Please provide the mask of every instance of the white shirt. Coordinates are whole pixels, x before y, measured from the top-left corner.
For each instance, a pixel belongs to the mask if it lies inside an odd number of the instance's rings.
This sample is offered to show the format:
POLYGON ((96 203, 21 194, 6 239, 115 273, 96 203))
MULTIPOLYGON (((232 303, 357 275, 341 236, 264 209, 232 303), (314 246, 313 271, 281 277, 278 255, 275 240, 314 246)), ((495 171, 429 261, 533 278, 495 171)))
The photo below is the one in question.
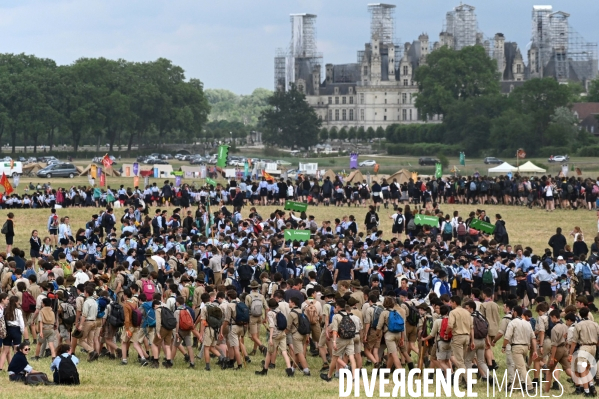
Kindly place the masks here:
POLYGON ((75 287, 79 285, 80 284, 84 284, 89 281, 89 277, 87 274, 87 273, 80 271, 76 271, 74 274, 74 275, 76 279, 74 285, 75 287))
POLYGON ((157 255, 154 255, 150 258, 157 262, 158 268, 159 270, 165 268, 166 261, 161 257, 157 255))

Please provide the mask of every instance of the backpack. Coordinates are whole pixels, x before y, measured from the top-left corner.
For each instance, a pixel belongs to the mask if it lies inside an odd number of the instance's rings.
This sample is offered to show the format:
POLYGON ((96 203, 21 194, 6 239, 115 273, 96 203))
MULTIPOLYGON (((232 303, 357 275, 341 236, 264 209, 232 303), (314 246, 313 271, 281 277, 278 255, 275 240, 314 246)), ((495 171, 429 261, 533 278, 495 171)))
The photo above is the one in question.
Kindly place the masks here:
POLYGON ((145 318, 143 319, 142 326, 143 328, 154 327, 156 326, 156 321, 155 310, 152 305, 152 301, 142 303, 142 307, 145 313, 145 318))
POLYGON ((489 269, 485 269, 483 272, 482 280, 483 284, 494 284, 494 281, 492 271, 489 269))
POLYGON ((97 317, 99 319, 104 318, 107 305, 109 304, 109 300, 105 297, 101 297, 97 299, 98 308, 97 317))
POLYGON ((181 309, 179 312, 179 329, 183 331, 190 331, 193 329, 194 325, 193 319, 190 313, 187 309, 181 309))
POLYGON ((75 307, 76 305, 76 301, 78 296, 77 289, 75 286, 70 286, 64 292, 65 296, 64 300, 70 304, 75 307))
POLYGON ((188 287, 189 293, 188 300, 187 298, 186 304, 187 306, 192 307, 193 305, 193 298, 195 290, 195 287, 192 285, 188 287))
POLYGON ((477 187, 476 188, 476 184, 473 180, 470 184, 470 191, 476 191, 477 187))
POLYGON ((419 312, 414 305, 407 303, 406 304, 409 310, 407 318, 407 322, 411 325, 413 326, 417 326, 420 317, 419 312))
POLYGON ((446 221, 443 231, 443 233, 447 235, 452 234, 453 230, 451 223, 447 223, 446 221))
POLYGON ((250 315, 249 309, 245 303, 240 301, 236 303, 236 311, 235 324, 238 325, 246 325, 249 323, 250 315))
POLYGON ((535 318, 530 318, 530 320, 529 321, 533 330, 534 332, 536 328, 536 322, 537 322, 535 318))
POLYGON ((130 274, 125 274, 121 273, 122 277, 123 275, 123 281, 124 279, 122 286, 122 290, 125 290, 131 287, 131 286, 134 282, 134 276, 130 274))
POLYGON ((389 332, 394 333, 399 333, 404 331, 405 329, 404 321, 401 315, 395 310, 391 310, 389 313, 388 324, 388 328, 389 332))
POLYGON ((476 311, 473 315, 473 319, 474 339, 483 339, 487 337, 489 324, 483 315, 476 311))
POLYGON ((415 219, 413 218, 408 222, 407 227, 407 228, 409 231, 413 231, 416 230, 415 219))
POLYGON ((61 357, 58 370, 57 371, 57 378, 56 383, 59 385, 79 385, 80 383, 79 374, 77 368, 72 360, 72 355, 68 355, 67 357, 61 357))
POLYGON ((381 314, 383 310, 383 308, 375 305, 374 308, 372 319, 370 326, 371 329, 376 329, 381 314))
POLYGON ((29 313, 35 312, 36 308, 36 301, 33 297, 28 291, 24 291, 22 294, 22 305, 21 307, 24 312, 29 313))
POLYGON ((460 222, 457 227, 457 234, 460 235, 466 235, 467 232, 465 224, 462 222, 460 222))
POLYGON ((310 334, 311 330, 311 324, 304 312, 300 313, 296 311, 292 310, 292 312, 297 314, 298 318, 297 332, 302 335, 305 335, 310 334))
POLYGON ((132 326, 135 327, 139 327, 141 326, 143 321, 143 317, 141 309, 138 307, 139 308, 132 309, 131 318, 132 326))
POLYGON ((584 263, 582 269, 582 276, 584 280, 591 280, 592 278, 592 272, 590 266, 586 263, 584 263))
POLYGON ((5 221, 5 222, 2 227, 0 231, 0 233, 4 234, 5 236, 8 232, 8 221, 5 221))
POLYGON ((263 303, 261 298, 259 297, 252 297, 251 305, 250 310, 251 316, 255 317, 259 317, 262 316, 263 312, 263 303))
POLYGON ((142 292, 146 295, 146 299, 149 301, 152 300, 153 296, 156 291, 156 288, 154 284, 151 280, 147 279, 146 280, 142 280, 142 292))
POLYGON ((63 302, 61 303, 62 311, 62 323, 67 327, 71 327, 74 323, 76 319, 76 311, 74 306, 67 302, 63 302))
POLYGON ((161 309, 161 327, 167 330, 171 331, 175 329, 177 324, 177 321, 173 313, 168 307, 162 306, 161 309))
POLYGON ((1 317, 0 315, 0 339, 2 339, 6 338, 7 333, 5 320, 3 314, 1 317))
POLYGON ((445 281, 435 278, 433 281, 433 287, 435 286, 437 282, 440 282, 441 284, 439 291, 441 295, 446 294, 450 294, 451 291, 450 290, 449 284, 445 281))
POLYGON ((231 286, 232 284, 239 296, 243 291, 243 289, 240 283, 235 279, 231 278, 231 286))
POLYGON ((285 316, 285 315, 280 312, 276 312, 276 325, 278 330, 283 331, 287 329, 287 319, 285 316))
POLYGON ((371 213, 370 220, 370 224, 376 225, 377 223, 376 215, 373 213, 371 213))
POLYGON ((124 310, 122 305, 114 302, 111 306, 111 311, 108 317, 108 323, 112 326, 117 329, 124 326, 125 317, 124 314, 124 310))
MULTIPOLYGON (((424 338, 430 335, 433 328, 433 326, 434 322, 432 317, 430 316, 426 316, 424 322, 422 332, 422 338, 424 338)), ((434 337, 426 341, 426 345, 429 346, 434 343, 434 337)))
POLYGON ((553 323, 551 319, 551 317, 547 317, 548 321, 547 328, 545 331, 545 339, 550 338, 551 338, 551 332, 557 323, 553 323))
POLYGON ((319 324, 319 320, 320 320, 318 312, 313 300, 309 300, 308 304, 304 310, 304 314, 305 314, 310 324, 313 325, 319 324))
POLYGON ((338 326, 338 334, 340 338, 345 339, 354 339, 356 334, 356 326, 354 322, 351 318, 348 313, 344 312, 339 313, 342 317, 342 318, 338 326))
POLYGON ((452 337, 452 333, 450 332, 447 340, 444 338, 448 327, 448 317, 446 317, 442 319, 440 331, 439 336, 440 334, 440 339, 445 342, 447 342, 451 341, 452 337))

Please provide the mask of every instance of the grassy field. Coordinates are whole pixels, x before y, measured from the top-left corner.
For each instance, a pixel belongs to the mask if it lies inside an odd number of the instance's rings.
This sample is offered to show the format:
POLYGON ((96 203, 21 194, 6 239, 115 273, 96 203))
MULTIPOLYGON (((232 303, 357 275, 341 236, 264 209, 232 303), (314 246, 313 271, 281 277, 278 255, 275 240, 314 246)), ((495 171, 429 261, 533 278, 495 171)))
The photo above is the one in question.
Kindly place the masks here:
MULTIPOLYGON (((209 373, 203 370, 204 364, 198 360, 195 371, 187 369, 179 353, 173 369, 154 370, 138 367, 133 358, 129 366, 121 366, 119 362, 105 359, 90 364, 84 360, 80 366, 82 385, 75 387, 45 387, 33 388, 7 382, 6 373, 1 373, 0 391, 3 398, 49 398, 62 397, 97 398, 109 396, 115 398, 132 398, 137 397, 152 398, 191 397, 200 393, 205 398, 278 398, 282 397, 305 398, 329 398, 338 396, 338 380, 326 384, 317 376, 321 365, 320 359, 309 357, 312 377, 297 376, 291 379, 284 376, 284 363, 279 356, 276 370, 271 370, 266 377, 254 376, 254 371, 259 370, 262 357, 257 355, 244 371, 219 370, 213 363, 213 371, 209 373)), ((487 206, 487 214, 501 213, 505 220, 512 244, 528 245, 541 254, 556 227, 561 226, 567 233, 576 225, 581 226, 589 246, 596 233, 596 212, 582 211, 556 211, 552 213, 520 207, 487 206)), ((28 240, 31 229, 38 229, 43 238, 49 210, 15 210, 16 230, 15 245, 24 249, 28 254, 28 240)), ((330 220, 348 214, 354 214, 359 222, 363 221, 366 210, 362 208, 320 207, 309 207, 308 214, 315 214, 317 221, 330 220)), ((59 216, 70 216, 73 229, 83 225, 96 210, 92 208, 60 209, 59 216)), ((440 207, 446 214, 458 209, 462 215, 476 208, 462 205, 448 205, 440 207)), ((382 227, 385 232, 384 237, 390 237, 391 223, 387 216, 391 211, 381 210, 382 227)), ((50 360, 43 359, 39 362, 32 362, 33 368, 49 373, 50 360)), ((495 349, 502 376, 505 365, 499 344, 495 349)), ((478 396, 486 396, 486 387, 479 383, 478 396)), ((266 207, 259 210, 263 215, 267 215, 276 208, 266 207)), ((570 384, 566 384, 566 392, 571 392, 570 384)), ((561 380, 565 385, 565 375, 561 380)))

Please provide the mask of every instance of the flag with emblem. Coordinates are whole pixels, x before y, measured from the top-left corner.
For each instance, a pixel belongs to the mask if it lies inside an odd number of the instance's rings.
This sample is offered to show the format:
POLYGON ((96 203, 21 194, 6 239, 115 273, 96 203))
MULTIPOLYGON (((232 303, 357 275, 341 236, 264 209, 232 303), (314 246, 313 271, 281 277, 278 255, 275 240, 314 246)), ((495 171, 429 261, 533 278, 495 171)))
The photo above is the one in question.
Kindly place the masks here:
POLYGON ((102 159, 102 164, 103 164, 105 168, 109 168, 112 164, 113 163, 108 154, 106 154, 102 159))
POLYGON ((269 174, 267 172, 263 170, 262 172, 262 176, 268 181, 274 181, 274 178, 269 174))
POLYGON ((5 174, 3 173, 1 178, 0 179, 0 184, 4 187, 5 191, 5 195, 9 195, 14 191, 13 188, 5 174))

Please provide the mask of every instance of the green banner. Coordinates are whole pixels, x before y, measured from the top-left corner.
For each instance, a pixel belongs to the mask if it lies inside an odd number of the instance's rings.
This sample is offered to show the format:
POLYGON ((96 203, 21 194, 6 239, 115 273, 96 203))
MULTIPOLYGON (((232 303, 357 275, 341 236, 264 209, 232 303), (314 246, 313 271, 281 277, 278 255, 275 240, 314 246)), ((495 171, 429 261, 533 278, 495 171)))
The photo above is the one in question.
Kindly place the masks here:
POLYGON ((308 205, 304 203, 286 200, 284 210, 288 210, 300 212, 304 211, 304 213, 307 209, 308 205))
POLYGON ((217 182, 214 180, 210 178, 206 178, 206 184, 211 185, 215 187, 217 186, 217 182))
POLYGON ((441 178, 442 176, 442 164, 440 163, 436 163, 435 168, 436 166, 435 177, 437 178, 441 178))
POLYGON ((218 148, 217 161, 216 165, 219 167, 223 168, 227 166, 227 161, 229 146, 225 145, 220 145, 218 148))
POLYGON ((310 230, 284 230, 284 236, 285 240, 287 240, 308 241, 311 237, 310 230))
POLYGON ((493 224, 477 219, 473 219, 471 222, 469 227, 486 233, 493 234, 495 227, 493 224))
POLYGON ((434 227, 438 227, 439 225, 439 221, 438 217, 434 216, 418 214, 415 217, 415 221, 413 222, 417 225, 426 225, 434 227))
POLYGON ((184 176, 184 172, 182 171, 173 171, 172 170, 171 175, 178 176, 182 176, 180 177, 184 176))

